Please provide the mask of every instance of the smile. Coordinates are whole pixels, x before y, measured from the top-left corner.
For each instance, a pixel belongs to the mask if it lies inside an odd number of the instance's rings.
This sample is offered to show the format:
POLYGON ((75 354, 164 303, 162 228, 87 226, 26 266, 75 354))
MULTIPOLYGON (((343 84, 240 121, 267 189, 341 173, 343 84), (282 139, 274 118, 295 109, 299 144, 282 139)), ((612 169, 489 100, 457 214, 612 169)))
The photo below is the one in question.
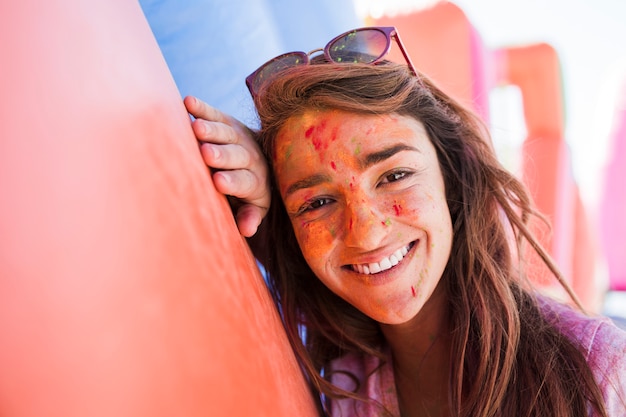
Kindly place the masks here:
POLYGON ((369 275, 370 274, 375 274, 392 268, 400 263, 411 249, 415 242, 412 242, 406 246, 399 249, 389 256, 384 258, 379 261, 374 263, 362 264, 352 264, 351 266, 352 270, 361 274, 369 275))

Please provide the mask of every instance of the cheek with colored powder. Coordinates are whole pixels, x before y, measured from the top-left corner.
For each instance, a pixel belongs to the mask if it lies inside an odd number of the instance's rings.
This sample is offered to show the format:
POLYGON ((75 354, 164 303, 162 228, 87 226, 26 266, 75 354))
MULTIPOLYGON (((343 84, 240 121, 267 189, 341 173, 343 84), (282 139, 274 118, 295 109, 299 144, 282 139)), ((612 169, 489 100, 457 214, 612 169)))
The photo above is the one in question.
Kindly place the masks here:
POLYGON ((332 245, 337 232, 335 227, 326 225, 322 226, 317 224, 303 223, 299 227, 296 236, 303 254, 307 260, 317 260, 324 259, 332 249, 332 245))
POLYGON ((420 272, 418 280, 415 284, 415 285, 411 286, 411 293, 412 297, 417 298, 420 294, 421 287, 424 285, 425 278, 428 274, 428 269, 420 271, 420 272))
POLYGON ((385 210, 386 217, 383 220, 383 224, 387 225, 391 225, 392 219, 397 219, 405 215, 405 208, 406 203, 404 200, 400 201, 396 199, 392 200, 386 201, 382 203, 385 210))

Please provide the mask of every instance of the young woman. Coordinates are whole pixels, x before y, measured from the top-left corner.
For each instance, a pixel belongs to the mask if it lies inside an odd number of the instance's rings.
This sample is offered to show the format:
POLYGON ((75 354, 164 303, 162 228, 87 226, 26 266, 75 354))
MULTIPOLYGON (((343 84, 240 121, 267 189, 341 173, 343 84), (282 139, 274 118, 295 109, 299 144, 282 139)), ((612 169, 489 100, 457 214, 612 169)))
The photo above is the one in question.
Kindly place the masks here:
POLYGON ((560 273, 526 227, 530 218, 536 215, 524 186, 498 163, 480 121, 411 67, 394 63, 384 60, 394 38, 402 48, 394 28, 363 28, 336 37, 312 63, 304 53, 289 53, 270 61, 246 79, 262 125, 257 138, 270 170, 248 130, 238 122, 192 97, 186 99, 206 164, 219 170, 212 176, 219 190, 242 200, 236 219, 244 236, 251 236, 267 211, 264 264, 294 350, 320 400, 320 410, 334 416, 626 416, 626 335, 606 319, 592 318, 535 293, 524 272, 525 252, 535 250, 563 284, 560 273))

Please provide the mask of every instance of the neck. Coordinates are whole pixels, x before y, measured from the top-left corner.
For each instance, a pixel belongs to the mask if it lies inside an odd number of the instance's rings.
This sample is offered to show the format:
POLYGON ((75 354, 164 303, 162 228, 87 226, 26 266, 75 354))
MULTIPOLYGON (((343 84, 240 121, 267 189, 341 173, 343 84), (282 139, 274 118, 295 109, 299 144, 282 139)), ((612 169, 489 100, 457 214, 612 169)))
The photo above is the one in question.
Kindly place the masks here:
POLYGON ((419 313, 408 322, 398 325, 380 325, 383 333, 392 353, 394 373, 399 406, 403 417, 416 415, 442 416, 447 415, 448 405, 448 383, 450 367, 450 351, 451 345, 449 325, 445 294, 440 285, 431 296, 419 313))

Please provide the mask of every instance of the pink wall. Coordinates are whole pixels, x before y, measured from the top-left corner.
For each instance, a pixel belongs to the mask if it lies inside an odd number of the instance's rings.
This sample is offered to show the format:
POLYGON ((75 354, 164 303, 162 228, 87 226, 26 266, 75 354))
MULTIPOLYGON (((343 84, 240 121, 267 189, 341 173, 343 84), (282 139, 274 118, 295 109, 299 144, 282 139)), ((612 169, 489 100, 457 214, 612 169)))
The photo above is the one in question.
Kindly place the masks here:
POLYGON ((137 2, 121 0, 61 0, 50 2, 23 0, 0 3, 0 92, 0 187, 3 193, 0 220, 0 415, 16 417, 173 416, 314 416, 312 401, 272 302, 251 254, 237 231, 225 199, 216 192, 201 160, 181 98, 137 2))
POLYGON ((600 224, 603 249, 607 259, 611 288, 615 290, 626 291, 626 79, 621 90, 620 99, 615 109, 614 120, 604 181, 604 186, 600 209, 600 224))

